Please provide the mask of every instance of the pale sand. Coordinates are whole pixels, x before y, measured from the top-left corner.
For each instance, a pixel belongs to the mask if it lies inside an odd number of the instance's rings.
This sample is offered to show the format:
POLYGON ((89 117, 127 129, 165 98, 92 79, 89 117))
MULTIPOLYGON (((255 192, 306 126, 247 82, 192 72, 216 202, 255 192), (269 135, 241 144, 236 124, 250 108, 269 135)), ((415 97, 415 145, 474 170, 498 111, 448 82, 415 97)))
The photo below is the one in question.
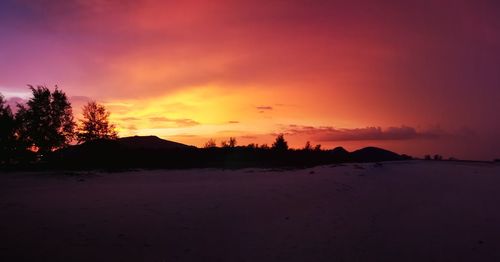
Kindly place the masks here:
POLYGON ((0 261, 458 261, 500 261, 500 166, 493 164, 413 161, 385 163, 379 168, 372 164, 315 167, 307 169, 281 171, 251 169, 237 170, 202 169, 170 171, 166 170, 70 175, 39 173, 16 173, 0 174, 0 261))

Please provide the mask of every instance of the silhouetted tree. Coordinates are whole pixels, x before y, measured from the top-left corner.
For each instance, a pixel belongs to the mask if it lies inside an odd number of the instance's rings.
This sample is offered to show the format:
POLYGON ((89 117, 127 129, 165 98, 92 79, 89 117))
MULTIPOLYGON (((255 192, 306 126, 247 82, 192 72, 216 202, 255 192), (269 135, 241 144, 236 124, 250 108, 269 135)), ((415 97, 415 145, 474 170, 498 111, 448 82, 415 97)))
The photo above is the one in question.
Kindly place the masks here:
POLYGON ((204 148, 213 148, 217 147, 216 142, 214 139, 210 139, 205 143, 204 148))
POLYGON ((230 148, 232 148, 236 147, 237 143, 237 142, 236 138, 232 137, 229 138, 229 142, 228 144, 230 148))
POLYGON ((47 87, 43 86, 34 87, 29 85, 33 95, 28 101, 26 106, 18 105, 19 109, 16 115, 16 118, 20 124, 19 131, 20 138, 25 142, 28 147, 35 147, 38 153, 43 155, 55 149, 66 146, 71 142, 74 137, 74 132, 75 124, 73 117, 71 105, 67 98, 66 94, 57 88, 52 93, 47 87))
POLYGON ((321 151, 321 144, 317 144, 314 148, 314 151, 321 151))
POLYGON ((272 146, 272 149, 278 151, 284 151, 288 150, 288 144, 286 140, 285 141, 284 136, 283 134, 279 134, 276 138, 276 139, 272 146))
POLYGON ((16 139, 15 135, 16 129, 16 123, 14 117, 10 108, 6 103, 3 96, 0 93, 0 164, 9 162, 13 155, 15 150, 16 144, 16 139))
POLYGON ((307 141, 303 149, 303 150, 308 151, 312 150, 312 147, 309 141, 307 141))
POLYGON ((236 138, 232 137, 230 137, 228 141, 224 140, 221 143, 221 147, 226 148, 235 148, 237 143, 236 138))
POLYGON ((83 118, 78 129, 77 135, 77 139, 79 143, 90 141, 97 139, 117 139, 117 133, 115 129, 115 125, 111 124, 109 121, 110 112, 106 110, 104 106, 92 101, 83 106, 82 110, 83 118))

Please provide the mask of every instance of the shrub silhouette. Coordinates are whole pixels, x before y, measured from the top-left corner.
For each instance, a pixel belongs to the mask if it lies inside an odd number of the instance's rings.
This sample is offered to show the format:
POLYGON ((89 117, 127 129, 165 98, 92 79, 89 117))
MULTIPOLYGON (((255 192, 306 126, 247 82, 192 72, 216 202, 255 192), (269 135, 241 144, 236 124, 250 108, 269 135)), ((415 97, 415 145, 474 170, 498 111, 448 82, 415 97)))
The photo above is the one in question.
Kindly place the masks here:
POLYGON ((251 149, 253 150, 259 148, 259 145, 254 143, 251 143, 246 146, 247 149, 251 149))
POLYGON ((439 155, 440 154, 435 154, 433 159, 439 161, 443 160, 443 156, 439 155))
POLYGON ((77 133, 77 139, 79 143, 90 141, 98 139, 117 139, 117 133, 114 125, 109 123, 110 112, 106 110, 104 106, 99 104, 94 101, 89 102, 82 108, 83 118, 80 122, 80 126, 77 133))
POLYGON ((221 143, 221 147, 224 148, 235 148, 237 144, 236 138, 232 137, 230 137, 228 141, 224 140, 221 143))
POLYGON ((216 142, 214 139, 210 139, 205 143, 204 148, 215 148, 217 147, 216 142))
POLYGON ((265 143, 261 145, 260 146, 259 148, 263 150, 268 150, 271 148, 268 146, 269 145, 265 143))
POLYGON ((32 91, 33 97, 29 99, 26 105, 18 105, 19 109, 15 117, 19 122, 19 137, 25 142, 27 146, 35 149, 39 155, 44 155, 56 149, 67 146, 73 140, 74 136, 75 123, 73 119, 72 108, 65 93, 59 90, 57 86, 53 93, 46 86, 39 86, 35 87, 28 85, 32 91))
POLYGON ((229 142, 228 144, 230 148, 235 148, 237 144, 237 142, 236 138, 232 137, 229 138, 229 142))

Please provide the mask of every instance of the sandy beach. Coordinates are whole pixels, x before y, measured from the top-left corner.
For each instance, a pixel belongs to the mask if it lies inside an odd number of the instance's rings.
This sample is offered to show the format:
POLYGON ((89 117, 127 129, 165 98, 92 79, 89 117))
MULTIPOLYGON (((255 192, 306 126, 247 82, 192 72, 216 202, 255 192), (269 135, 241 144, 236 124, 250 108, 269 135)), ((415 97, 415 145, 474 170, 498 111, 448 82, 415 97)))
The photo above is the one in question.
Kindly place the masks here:
POLYGON ((0 261, 295 261, 500 261, 500 165, 489 163, 474 163, 439 161, 403 161, 397 162, 335 165, 292 170, 251 169, 231 170, 211 169, 130 171, 116 173, 88 172, 0 173, 0 261))

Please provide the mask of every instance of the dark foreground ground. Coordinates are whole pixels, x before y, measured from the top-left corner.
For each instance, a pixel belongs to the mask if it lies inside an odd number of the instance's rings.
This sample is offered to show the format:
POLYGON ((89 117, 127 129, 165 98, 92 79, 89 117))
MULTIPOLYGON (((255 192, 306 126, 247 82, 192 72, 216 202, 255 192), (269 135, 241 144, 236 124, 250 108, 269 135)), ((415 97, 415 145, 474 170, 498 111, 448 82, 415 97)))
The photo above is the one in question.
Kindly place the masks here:
POLYGON ((171 171, 141 171, 117 173, 0 173, 0 261, 311 261, 500 261, 500 166, 494 164, 410 161, 375 164, 328 166, 296 170, 262 170, 254 169, 232 170, 202 169, 171 171))

